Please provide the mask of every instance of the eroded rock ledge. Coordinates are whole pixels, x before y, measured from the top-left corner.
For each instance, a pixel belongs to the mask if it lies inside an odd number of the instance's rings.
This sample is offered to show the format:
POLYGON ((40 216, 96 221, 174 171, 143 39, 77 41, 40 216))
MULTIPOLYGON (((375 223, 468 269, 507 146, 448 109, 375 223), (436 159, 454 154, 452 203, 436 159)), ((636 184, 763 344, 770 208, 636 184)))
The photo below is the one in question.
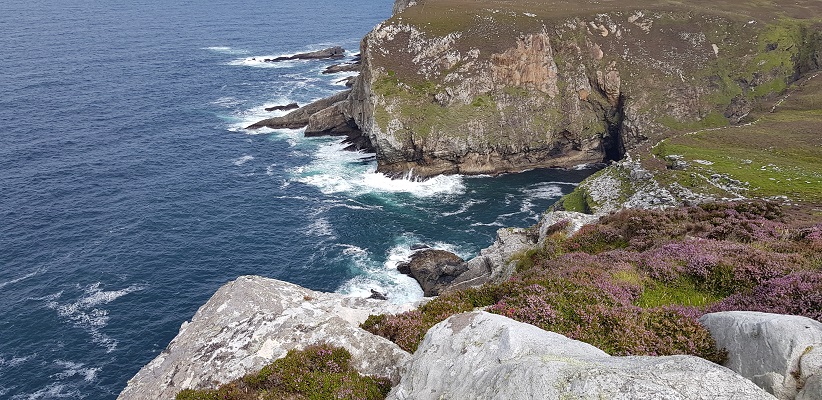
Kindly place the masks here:
POLYGON ((262 367, 283 356, 291 349, 301 349, 311 344, 326 343, 347 348, 352 355, 352 365, 362 374, 388 377, 396 384, 410 355, 388 340, 365 331, 357 326, 371 314, 396 313, 409 310, 411 306, 396 306, 384 301, 348 297, 337 294, 316 292, 286 282, 255 276, 243 276, 223 286, 199 309, 190 322, 183 323, 178 334, 160 354, 133 377, 117 399, 123 400, 172 399, 180 390, 208 388, 239 378, 248 373, 259 371, 262 367))

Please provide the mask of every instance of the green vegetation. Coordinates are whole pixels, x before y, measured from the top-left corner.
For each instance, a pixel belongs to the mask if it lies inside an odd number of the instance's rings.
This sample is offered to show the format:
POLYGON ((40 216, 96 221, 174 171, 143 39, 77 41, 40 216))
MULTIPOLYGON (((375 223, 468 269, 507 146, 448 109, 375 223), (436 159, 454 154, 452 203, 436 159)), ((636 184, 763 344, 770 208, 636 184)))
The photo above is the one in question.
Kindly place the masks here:
POLYGON ((666 171, 658 175, 658 179, 665 180, 668 174, 679 177, 668 181, 680 181, 682 177, 697 174, 705 178, 691 181, 689 186, 715 191, 715 185, 707 181, 708 177, 720 175, 740 182, 745 197, 768 198, 786 195, 791 201, 806 204, 822 204, 822 137, 819 133, 819 128, 822 124, 822 77, 816 77, 803 85, 794 87, 785 102, 778 106, 775 113, 764 112, 755 124, 718 130, 707 131, 668 139, 656 147, 655 154, 660 160, 672 156, 679 156, 689 165, 686 171, 666 171))
POLYGON ((704 312, 743 309, 803 315, 822 320, 822 293, 810 295, 822 289, 822 225, 801 229, 791 228, 782 221, 781 209, 772 203, 713 204, 663 211, 626 210, 603 219, 597 224, 587 226, 570 237, 564 234, 565 223, 561 222, 549 229, 549 236, 541 246, 515 256, 519 268, 508 282, 448 293, 414 311, 394 316, 372 316, 361 326, 395 342, 408 351, 414 351, 430 327, 454 314, 482 307, 490 311, 592 344, 613 355, 650 355, 691 354, 721 363, 724 355, 696 319, 704 312))
POLYGON ((390 382, 384 378, 376 378, 359 375, 350 365, 351 354, 345 349, 322 344, 308 347, 301 351, 292 350, 284 357, 265 367, 258 373, 251 374, 213 390, 183 390, 176 396, 176 400, 278 400, 282 399, 303 400, 348 399, 355 400, 373 400, 384 399, 390 390, 390 382))

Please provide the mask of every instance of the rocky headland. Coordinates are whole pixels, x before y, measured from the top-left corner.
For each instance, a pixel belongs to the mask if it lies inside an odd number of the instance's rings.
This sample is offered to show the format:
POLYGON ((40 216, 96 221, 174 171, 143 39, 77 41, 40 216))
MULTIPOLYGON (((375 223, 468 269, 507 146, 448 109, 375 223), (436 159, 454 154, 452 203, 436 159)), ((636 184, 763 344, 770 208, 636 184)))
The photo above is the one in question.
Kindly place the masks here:
POLYGON ((439 250, 420 248, 401 270, 418 280, 429 298, 417 305, 398 306, 382 300, 347 298, 260 277, 241 277, 221 288, 180 331, 168 347, 131 380, 119 399, 167 399, 188 388, 179 398, 302 398, 313 390, 287 380, 295 358, 324 361, 321 382, 336 382, 323 390, 341 398, 434 399, 442 398, 822 399, 822 172, 822 76, 822 7, 817 1, 801 0, 785 4, 732 0, 674 3, 656 0, 512 2, 493 0, 396 0, 393 16, 363 38, 359 63, 337 67, 360 72, 351 89, 248 128, 305 129, 305 135, 344 135, 353 148, 376 152, 379 171, 395 175, 494 174, 536 168, 610 162, 554 205, 534 227, 500 229, 495 242, 470 261, 439 250), (378 379, 352 385, 327 346, 344 350, 353 373, 378 379))

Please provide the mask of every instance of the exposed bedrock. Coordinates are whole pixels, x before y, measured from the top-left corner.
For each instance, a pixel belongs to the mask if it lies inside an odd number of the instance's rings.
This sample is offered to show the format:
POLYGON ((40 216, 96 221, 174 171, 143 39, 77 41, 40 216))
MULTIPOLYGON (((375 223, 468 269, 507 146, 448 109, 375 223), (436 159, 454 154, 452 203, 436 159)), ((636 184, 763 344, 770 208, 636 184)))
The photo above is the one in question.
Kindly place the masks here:
POLYGON ((243 276, 223 286, 199 309, 190 322, 183 323, 178 334, 160 354, 133 377, 117 399, 124 400, 172 399, 182 389, 212 388, 259 370, 264 366, 285 355, 290 349, 301 349, 313 344, 326 343, 346 348, 352 355, 352 365, 362 374, 384 376, 397 383, 401 373, 411 356, 388 340, 365 331, 358 326, 371 314, 396 313, 409 310, 411 306, 397 306, 385 301, 347 297, 338 294, 315 292, 290 283, 256 276, 243 276))
POLYGON ((286 56, 269 59, 264 59, 265 62, 276 62, 294 60, 326 59, 336 59, 344 57, 345 51, 342 47, 338 46, 332 47, 312 52, 303 53, 299 53, 292 56, 286 56))
POLYGON ((822 323, 807 317, 743 311, 732 311, 707 314, 701 317, 700 322, 708 329, 720 348, 725 348, 728 352, 728 359, 725 366, 749 379, 781 400, 806 399, 822 399, 822 323))
POLYGON ((305 127, 309 124, 309 120, 312 115, 348 98, 351 90, 346 90, 329 97, 318 100, 295 110, 283 116, 270 118, 260 121, 249 126, 248 129, 257 129, 265 127, 276 129, 299 129, 305 127))
MULTIPOLYGON (((361 43, 362 71, 350 97, 352 114, 357 124, 375 146, 380 171, 401 176, 411 170, 418 176, 452 173, 475 174, 511 172, 537 167, 563 167, 621 159, 627 150, 676 132, 742 122, 759 100, 774 97, 802 73, 819 67, 820 35, 816 22, 792 18, 770 19, 776 10, 732 7, 731 2, 719 1, 715 7, 698 7, 686 4, 659 6, 662 2, 650 0, 623 5, 584 0, 570 4, 560 0, 512 5, 501 0, 480 0, 453 7, 449 2, 399 1, 395 5, 395 16, 376 27, 361 43)), ((802 15, 791 10, 791 17, 802 15)))
POLYGON ((400 273, 406 274, 414 278, 420 285, 423 290, 426 297, 435 296, 439 295, 449 284, 468 269, 463 259, 456 255, 447 251, 432 249, 426 249, 418 252, 412 255, 410 261, 396 266, 400 273))
POLYGON ((726 399, 774 399, 771 395, 729 369, 697 357, 689 356, 643 357, 612 357, 596 347, 498 315, 484 312, 473 312, 453 316, 430 329, 413 357, 413 361, 398 386, 387 397, 394 400, 417 399, 656 399, 707 400, 726 399))

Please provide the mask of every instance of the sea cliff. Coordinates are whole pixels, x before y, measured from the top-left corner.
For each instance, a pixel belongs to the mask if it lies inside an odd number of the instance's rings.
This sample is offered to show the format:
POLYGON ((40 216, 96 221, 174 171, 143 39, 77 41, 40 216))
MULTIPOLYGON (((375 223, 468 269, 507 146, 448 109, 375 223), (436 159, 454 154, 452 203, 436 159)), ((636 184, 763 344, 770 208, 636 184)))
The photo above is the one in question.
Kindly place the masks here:
MULTIPOLYGON (((817 71, 822 63, 822 29, 819 2, 799 0, 788 5, 740 1, 692 1, 687 4, 648 0, 616 2, 554 0, 547 2, 397 0, 393 17, 376 27, 361 43, 361 72, 350 91, 294 113, 304 126, 313 117, 311 132, 330 132, 343 123, 350 140, 376 151, 379 171, 394 175, 483 174, 612 162, 559 202, 533 228, 500 230, 495 243, 468 262, 444 254, 442 266, 428 257, 424 265, 407 267, 441 296, 411 311, 375 300, 343 298, 257 277, 242 277, 220 289, 162 353, 132 380, 119 398, 167 398, 180 389, 203 389, 225 384, 229 391, 255 390, 255 379, 238 379, 293 350, 326 342, 350 350, 355 371, 387 377, 394 386, 388 398, 521 398, 540 397, 813 399, 822 396, 822 296, 818 251, 822 249, 820 144, 818 132, 822 87, 817 71)), ((208 389, 197 396, 218 396, 208 389)))

